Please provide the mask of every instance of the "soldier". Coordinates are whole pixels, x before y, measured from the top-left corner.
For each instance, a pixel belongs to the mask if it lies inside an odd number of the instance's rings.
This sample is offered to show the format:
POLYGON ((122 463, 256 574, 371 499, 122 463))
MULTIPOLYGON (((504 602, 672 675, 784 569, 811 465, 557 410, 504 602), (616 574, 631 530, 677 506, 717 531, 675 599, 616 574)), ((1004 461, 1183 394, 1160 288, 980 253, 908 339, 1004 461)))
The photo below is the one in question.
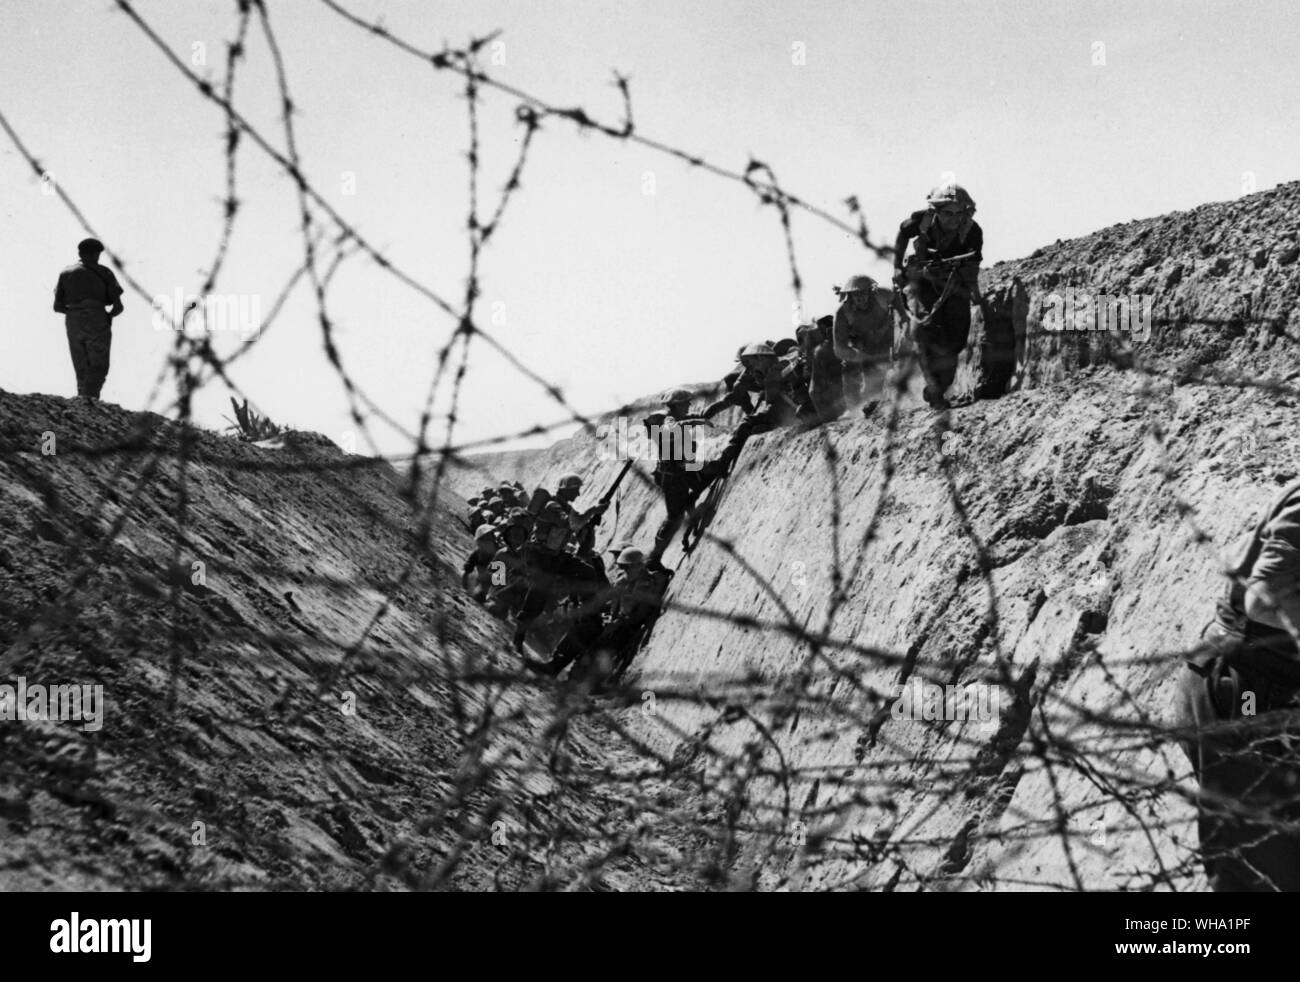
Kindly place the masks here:
POLYGON ((844 400, 849 407, 865 402, 864 410, 868 415, 879 402, 883 392, 885 375, 893 349, 892 294, 889 290, 878 286, 868 275, 854 275, 840 289, 841 303, 834 316, 832 330, 834 353, 844 365, 844 400))
POLYGON ((847 407, 843 366, 834 349, 833 338, 834 316, 827 315, 812 323, 800 326, 797 332, 810 400, 821 421, 830 421, 844 414, 847 407))
POLYGON ((516 651, 522 651, 524 640, 531 623, 566 596, 572 595, 582 604, 599 590, 599 581, 589 563, 570 554, 566 547, 574 536, 568 516, 559 502, 551 501, 542 507, 535 519, 531 535, 523 550, 523 556, 527 590, 518 613, 514 644, 516 651))
POLYGON ((983 235, 981 227, 973 219, 976 204, 960 185, 949 184, 933 189, 927 197, 928 209, 915 212, 901 224, 895 245, 895 285, 904 291, 911 317, 913 338, 925 384, 923 396, 929 405, 940 410, 951 407, 944 395, 954 379, 959 355, 967 343, 970 329, 972 300, 979 300, 978 275, 982 255, 983 235), (913 242, 913 255, 903 264, 908 243, 913 242))
POLYGON ((575 679, 589 676, 594 670, 602 678, 610 675, 619 664, 625 668, 643 634, 643 630, 660 608, 662 591, 656 592, 661 582, 666 589, 668 573, 659 578, 650 572, 645 554, 637 548, 627 548, 617 559, 618 573, 606 601, 597 613, 576 623, 557 646, 550 662, 530 664, 534 671, 554 677, 576 661, 571 677, 575 679))
POLYGON ((1200 850, 1211 888, 1217 891, 1300 891, 1300 752, 1295 748, 1293 719, 1300 706, 1300 496, 1300 482, 1294 482, 1275 499, 1249 539, 1233 559, 1228 587, 1203 635, 1203 644, 1190 654, 1179 680, 1177 721, 1188 729, 1182 744, 1202 789, 1197 803, 1200 850))
POLYGON ((471 499, 471 510, 468 516, 468 521, 471 528, 475 529, 484 524, 494 524, 504 516, 505 512, 501 499, 495 496, 495 491, 489 491, 476 500, 471 499))
POLYGON ((521 491, 511 484, 507 482, 502 482, 497 489, 497 494, 504 503, 507 509, 512 509, 518 507, 523 507, 527 504, 523 499, 521 491))
POLYGON ((475 548, 465 560, 462 570, 461 582, 464 588, 471 589, 471 576, 473 585, 472 592, 475 600, 481 603, 486 600, 491 586, 491 574, 490 565, 498 550, 498 543, 494 526, 484 523, 475 531, 475 548))
POLYGON ((693 393, 683 388, 675 388, 664 394, 663 403, 666 411, 651 414, 643 421, 657 456, 652 478, 663 494, 667 513, 656 534, 649 561, 657 565, 677 529, 699 496, 727 467, 699 462, 697 458, 695 430, 711 415, 715 415, 730 404, 725 398, 712 406, 700 417, 691 417, 689 413, 693 393))
POLYGON ((112 319, 125 311, 121 299, 123 291, 111 270, 98 262, 105 247, 97 240, 89 237, 78 244, 79 262, 61 271, 56 284, 53 308, 55 312, 65 314, 66 332, 77 384, 78 397, 98 400, 109 370, 112 335, 112 319))
POLYGON ((743 371, 731 391, 704 411, 703 416, 709 418, 728 406, 737 406, 746 411, 746 417, 737 428, 718 459, 709 466, 719 474, 727 472, 750 436, 798 422, 813 423, 818 422, 818 414, 812 402, 796 356, 783 360, 777 356, 772 346, 766 343, 747 345, 742 354, 743 371))
POLYGON ((504 528, 498 534, 504 545, 495 554, 490 565, 490 588, 487 601, 489 613, 501 619, 521 608, 528 590, 525 560, 523 550, 532 530, 533 518, 523 509, 513 509, 504 528))

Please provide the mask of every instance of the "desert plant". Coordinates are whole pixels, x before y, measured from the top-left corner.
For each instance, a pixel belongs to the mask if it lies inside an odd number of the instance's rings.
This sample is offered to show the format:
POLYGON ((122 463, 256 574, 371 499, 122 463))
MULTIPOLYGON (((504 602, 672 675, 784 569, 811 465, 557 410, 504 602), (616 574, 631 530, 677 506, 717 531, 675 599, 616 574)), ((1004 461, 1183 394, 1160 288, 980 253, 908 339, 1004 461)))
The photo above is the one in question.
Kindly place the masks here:
POLYGON ((246 399, 242 405, 232 396, 230 400, 236 417, 233 421, 228 417, 224 417, 231 424, 229 429, 245 441, 256 442, 282 435, 286 430, 252 408, 246 399))

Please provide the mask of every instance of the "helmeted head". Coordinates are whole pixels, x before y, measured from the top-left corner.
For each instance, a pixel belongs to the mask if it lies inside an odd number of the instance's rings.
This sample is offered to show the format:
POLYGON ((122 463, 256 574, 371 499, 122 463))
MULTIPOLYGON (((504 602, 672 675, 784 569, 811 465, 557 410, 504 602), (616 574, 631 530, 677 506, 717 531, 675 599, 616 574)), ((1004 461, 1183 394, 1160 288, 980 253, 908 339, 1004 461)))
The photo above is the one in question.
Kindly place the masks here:
POLYGON ((535 519, 531 538, 542 546, 553 551, 560 551, 567 541, 570 530, 567 515, 560 505, 553 501, 547 503, 541 510, 535 519))
POLYGON ((677 387, 665 392, 662 400, 663 404, 673 416, 682 416, 686 415, 692 400, 692 393, 688 389, 677 387))
POLYGON ((526 541, 532 529, 534 523, 533 516, 524 508, 514 508, 507 514, 505 526, 501 534, 507 545, 517 549, 526 541))
POLYGON ((477 496, 468 499, 467 503, 472 507, 479 505, 481 499, 477 496))
POLYGON ((645 553, 640 548, 630 547, 625 549, 618 555, 616 563, 625 576, 632 577, 644 569, 646 561, 645 553))
POLYGON ((855 309, 866 309, 875 301, 875 294, 878 284, 871 277, 864 274, 858 274, 850 277, 840 289, 841 298, 849 301, 855 309))
POLYGON ((936 216, 941 228, 950 231, 956 230, 975 213, 975 204, 968 192, 958 184, 950 182, 932 189, 927 198, 927 203, 936 216))
POLYGON ((555 497, 560 500, 566 502, 572 501, 579 496, 582 486, 582 480, 579 475, 572 473, 566 473, 559 480, 555 497))
POLYGON ((761 374, 771 370, 777 362, 777 356, 773 347, 764 341, 746 345, 741 351, 739 360, 744 367, 751 369, 761 374))
POLYGON ((94 238, 88 238, 81 240, 78 244, 78 253, 81 258, 90 261, 95 262, 104 250, 103 244, 98 240, 94 238))
POLYGON ((477 528, 475 532, 475 539, 477 543, 482 544, 488 541, 495 543, 496 539, 496 528, 491 524, 484 523, 477 528))
POLYGON ((610 544, 605 551, 613 554, 616 562, 618 556, 627 549, 632 547, 631 541, 625 540, 620 540, 610 544))

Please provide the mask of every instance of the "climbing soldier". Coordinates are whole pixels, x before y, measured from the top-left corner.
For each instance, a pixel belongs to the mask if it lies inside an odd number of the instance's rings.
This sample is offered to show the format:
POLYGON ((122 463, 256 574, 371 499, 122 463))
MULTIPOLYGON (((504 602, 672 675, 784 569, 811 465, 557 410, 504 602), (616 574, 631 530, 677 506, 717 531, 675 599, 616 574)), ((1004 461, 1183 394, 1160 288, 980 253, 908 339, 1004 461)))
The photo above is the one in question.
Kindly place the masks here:
POLYGON ((491 585, 491 564, 499 548, 495 528, 492 524, 483 524, 475 531, 475 547, 464 562, 461 579, 463 587, 471 590, 475 600, 481 603, 486 601, 491 585))
POLYGON ((800 326, 797 330, 805 381, 807 385, 809 398, 820 420, 824 422, 838 418, 847 410, 846 400, 844 368, 834 349, 833 334, 834 316, 826 315, 814 322, 800 326))
POLYGON ((1190 654, 1179 679, 1178 722, 1186 728, 1182 744, 1202 789, 1197 804, 1200 849, 1211 888, 1217 891, 1300 891, 1300 751, 1296 745, 1295 711, 1300 709, 1300 502, 1300 482, 1294 482, 1277 497, 1229 567, 1230 581, 1199 647, 1190 654))
POLYGON ((749 437, 798 422, 812 424, 818 421, 818 414, 810 399, 808 387, 798 363, 798 347, 791 351, 785 359, 781 358, 769 343, 756 343, 743 348, 741 356, 742 372, 727 395, 704 410, 703 417, 710 418, 729 406, 739 407, 746 412, 745 418, 733 433, 727 445, 712 466, 721 473, 726 473, 749 437))
POLYGON ((608 506, 608 502, 600 502, 583 511, 579 511, 573 503, 581 493, 583 483, 579 474, 567 473, 560 478, 551 500, 561 507, 568 518, 571 530, 575 536, 581 536, 584 530, 598 526, 608 506))
POLYGON ((644 630, 660 608, 662 593, 668 582, 668 573, 657 577, 648 567, 647 558, 641 550, 629 547, 618 556, 618 570, 607 600, 597 612, 578 621, 558 644, 551 659, 544 663, 531 662, 528 666, 539 673, 555 677, 576 661, 571 675, 574 679, 596 677, 592 680, 598 683, 613 673, 625 668, 644 634, 644 630))
POLYGON ((887 288, 881 288, 867 275, 854 275, 838 290, 842 301, 833 318, 833 352, 843 364, 844 398, 848 408, 864 402, 864 411, 869 415, 881 399, 893 345, 892 294, 887 288))
POLYGON ((925 384, 923 398, 935 409, 950 408, 945 395, 955 376, 959 354, 967 344, 971 323, 971 302, 979 297, 978 275, 984 237, 980 225, 973 220, 975 205, 969 194, 957 184, 946 184, 932 190, 927 198, 928 209, 915 212, 901 224, 895 245, 895 285, 904 292, 911 318, 913 339, 925 384), (903 263, 909 241, 913 243, 913 254, 903 263))
POLYGON ((524 640, 531 623, 566 597, 571 597, 579 604, 585 603, 600 590, 600 579, 589 563, 571 554, 566 548, 574 536, 568 516, 559 502, 551 501, 542 507, 535 519, 531 535, 523 550, 523 557, 527 589, 517 616, 514 643, 516 651, 522 651, 524 640))
POLYGON ((105 247, 97 240, 89 237, 78 244, 79 263, 66 268, 60 273, 56 284, 53 308, 55 312, 65 314, 66 333, 76 378, 78 396, 98 401, 109 370, 112 335, 112 319, 123 312, 122 289, 111 270, 98 262, 105 247))
POLYGON ((528 590, 528 586, 523 548, 531 533, 533 518, 521 507, 511 512, 504 527, 498 533, 504 544, 495 554, 490 565, 490 588, 487 601, 488 612, 499 618, 503 618, 521 608, 528 590))
POLYGON ((649 560, 653 564, 658 564, 682 521, 704 490, 727 469, 714 463, 705 463, 698 460, 695 429, 729 405, 725 399, 713 405, 700 417, 691 417, 689 413, 692 395, 688 389, 676 388, 666 392, 663 398, 664 412, 656 412, 646 417, 643 422, 657 457, 652 479, 664 496, 667 514, 656 533, 649 560))

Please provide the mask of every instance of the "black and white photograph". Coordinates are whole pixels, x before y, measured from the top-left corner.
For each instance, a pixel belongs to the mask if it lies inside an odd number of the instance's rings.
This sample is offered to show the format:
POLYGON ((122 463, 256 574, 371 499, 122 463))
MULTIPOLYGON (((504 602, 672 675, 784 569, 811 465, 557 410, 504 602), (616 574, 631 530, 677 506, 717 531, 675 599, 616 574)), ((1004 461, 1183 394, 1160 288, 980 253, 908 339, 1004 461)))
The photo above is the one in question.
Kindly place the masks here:
POLYGON ((879 947, 984 962, 1011 956, 979 939, 1012 932, 1060 965, 1247 967, 1288 947, 1288 923, 1265 894, 1300 891, 1300 12, 1286 0, 915 0, 1 0, 0 27, 0 907, 5 955, 72 971, 369 965, 371 958, 520 958, 663 921, 715 958, 762 957, 781 935, 739 929, 741 917, 786 925, 809 953, 865 924, 879 947), (521 899, 511 911, 465 894, 679 894, 666 900, 521 899), (733 894, 799 894, 762 913, 733 894), (352 946, 386 936, 382 956, 352 946))

